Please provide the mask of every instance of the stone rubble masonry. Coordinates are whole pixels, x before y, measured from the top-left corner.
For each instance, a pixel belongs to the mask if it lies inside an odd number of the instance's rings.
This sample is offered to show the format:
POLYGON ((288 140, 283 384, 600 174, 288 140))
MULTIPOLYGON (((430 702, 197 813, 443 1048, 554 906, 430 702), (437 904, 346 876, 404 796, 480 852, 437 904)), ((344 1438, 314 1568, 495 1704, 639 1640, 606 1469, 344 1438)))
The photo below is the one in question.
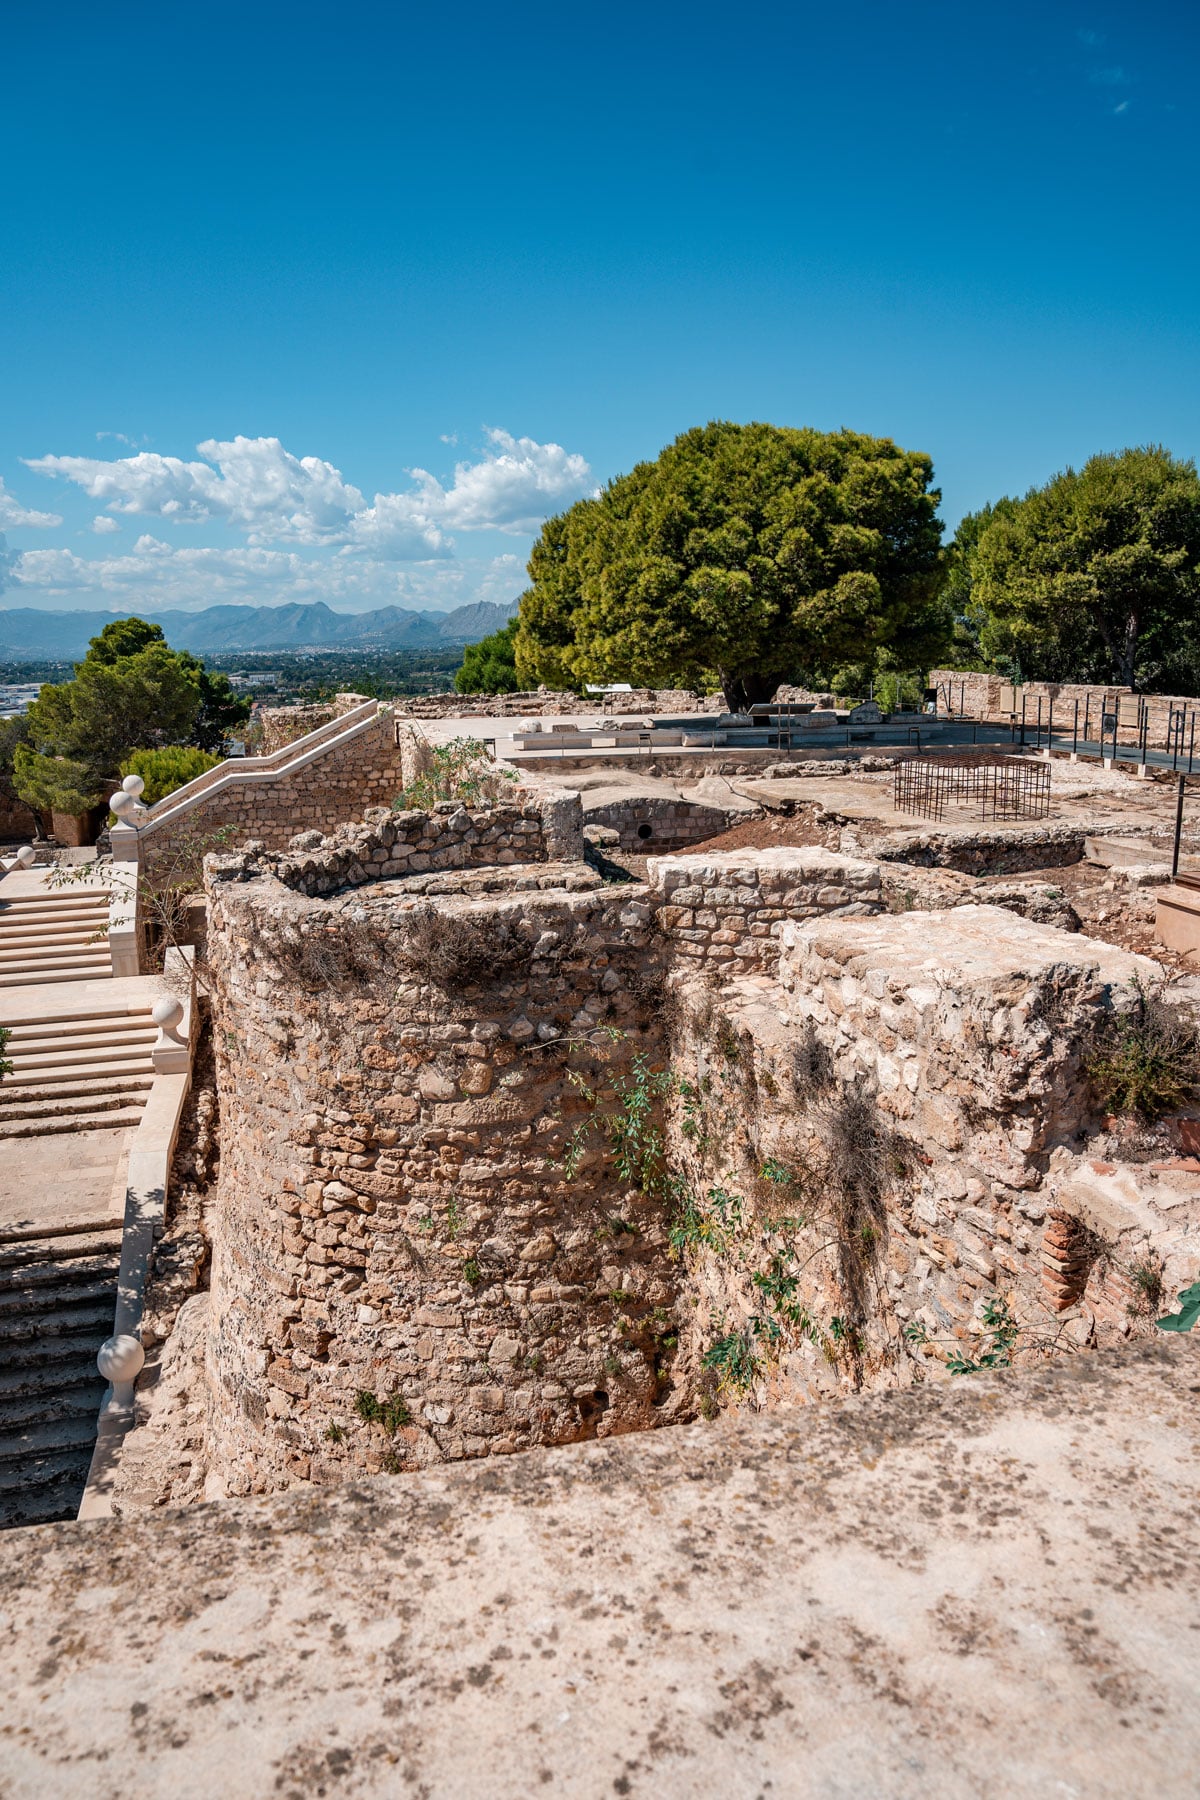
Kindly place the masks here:
POLYGON ((310 895, 325 895, 378 880, 456 869, 581 861, 583 856, 583 816, 579 794, 566 790, 540 789, 535 793, 514 788, 514 800, 467 805, 455 801, 438 803, 431 810, 371 808, 361 823, 343 825, 327 838, 315 831, 296 834, 285 853, 274 860, 274 872, 288 888, 310 895))
MULTIPOLYGON (((207 869, 223 1147, 207 1359, 209 1494, 219 1496, 635 1430, 687 1416, 722 1379, 705 1359, 723 1333, 742 1330, 761 1363, 747 1389, 762 1405, 861 1384, 892 1386, 943 1375, 946 1345, 976 1349, 988 1301, 1011 1303, 1024 1331, 1062 1348, 1112 1340, 1136 1327, 1133 1267, 1156 1258, 1170 1291, 1196 1277, 1200 1199, 1195 1175, 1170 1161, 1107 1165, 1086 1154, 1093 1120, 1081 1064, 1096 1018, 1157 972, 1149 961, 991 906, 886 914, 878 865, 813 847, 650 859, 646 883, 569 892, 573 861, 550 853, 579 832, 578 795, 561 794, 563 824, 540 828, 546 859, 387 876, 386 817, 285 856, 211 858, 207 869), (671 1255, 679 1195, 640 1185, 596 1123, 620 1090, 649 1097, 689 1191, 741 1195, 739 1224, 671 1255), (856 1095, 881 1131, 883 1209, 841 1218, 834 1201, 862 1146, 837 1134, 856 1095), (562 887, 482 892, 506 871, 562 873, 562 887), (431 894, 427 884, 455 878, 464 892, 431 894), (857 1313, 846 1298, 857 1278, 868 1299, 857 1313)), ((496 856, 525 811, 481 808, 469 850, 496 856)))
MULTIPOLYGON (((1098 1016, 1133 999, 1134 983, 1156 975, 1151 961, 984 905, 943 912, 787 922, 781 932, 778 982, 751 975, 714 990, 694 981, 678 990, 673 1067, 705 1096, 706 1162, 692 1186, 745 1195, 747 1213, 731 1242, 689 1252, 693 1323, 681 1348, 681 1366, 694 1366, 714 1331, 747 1333, 752 1346, 780 1316, 755 1276, 770 1277, 774 1256, 797 1283, 782 1302, 802 1312, 806 1328, 786 1332, 773 1364, 763 1366, 748 1391, 758 1404, 804 1401, 848 1385, 903 1385, 943 1374, 948 1352, 975 1357, 991 1343, 982 1317, 989 1303, 1004 1303, 1019 1323, 1018 1358, 1109 1342, 1153 1327, 1134 1272, 1156 1268, 1167 1295, 1200 1273, 1200 1179, 1182 1158, 1108 1165, 1086 1148, 1097 1127, 1082 1064, 1098 1016), (870 1180, 852 1205, 867 1121, 881 1150, 883 1213, 869 1205, 870 1180), (858 1264, 866 1305, 858 1318, 848 1304, 847 1265, 858 1264), (860 1336, 832 1331, 835 1315, 860 1336)), ((685 1109, 671 1123, 675 1157, 696 1163, 696 1131, 685 1109)))
POLYGON ((786 922, 824 915, 859 917, 883 910, 879 868, 870 862, 814 847, 748 850, 649 859, 646 879, 657 904, 660 929, 670 937, 673 957, 685 965, 692 961, 729 975, 777 967, 780 933, 786 922))
POLYGON ((208 866, 223 1143, 220 1210, 213 1247, 208 1443, 215 1492, 239 1492, 585 1437, 644 1428, 675 1415, 679 1403, 659 1345, 672 1329, 674 1286, 663 1218, 590 1142, 578 1171, 563 1168, 563 1151, 588 1110, 571 1080, 628 1077, 637 1054, 661 1064, 661 1021, 637 997, 640 974, 653 958, 652 909, 643 888, 438 902, 446 927, 475 932, 484 947, 509 939, 493 980, 461 997, 438 987, 407 960, 404 893, 368 909, 354 894, 333 902, 304 897, 230 859, 208 866), (327 961, 305 978, 305 947, 328 958, 354 915, 376 932, 387 974, 365 986, 330 987, 327 961), (404 1403, 382 1425, 355 1411, 360 1393, 404 1403), (526 943, 525 961, 511 961, 512 933, 526 943))
POLYGON ((667 795, 657 796, 641 794, 595 801, 585 797, 585 823, 606 827, 616 832, 620 848, 635 852, 683 850, 722 833, 734 822, 735 815, 718 806, 667 795))
MULTIPOLYGON (((965 829, 925 830, 894 834, 872 846, 881 861, 927 868, 946 868, 977 875, 1014 874, 1045 868, 1058 868, 1082 861, 1087 833, 1085 826, 1060 825, 1020 825, 965 829)), ((858 843, 858 833, 852 827, 849 842, 858 843)))
POLYGON ((343 691, 334 695, 329 703, 305 704, 260 709, 259 716, 262 726, 261 755, 270 755, 362 705, 368 696, 343 691))

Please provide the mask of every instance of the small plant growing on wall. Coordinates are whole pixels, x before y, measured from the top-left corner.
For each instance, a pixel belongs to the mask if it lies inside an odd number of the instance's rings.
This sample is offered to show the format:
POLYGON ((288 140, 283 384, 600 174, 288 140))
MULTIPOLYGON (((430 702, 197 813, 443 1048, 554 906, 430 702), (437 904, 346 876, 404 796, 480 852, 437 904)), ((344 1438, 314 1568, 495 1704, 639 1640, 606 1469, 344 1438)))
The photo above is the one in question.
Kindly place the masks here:
POLYGON ((412 1421, 410 1410, 400 1395, 395 1394, 381 1398, 369 1390, 361 1390, 357 1393, 354 1405, 356 1414, 367 1424, 379 1424, 389 1436, 412 1421))
POLYGON ((1194 1013, 1187 1007, 1166 1000, 1162 988, 1148 988, 1136 982, 1134 1004, 1129 1010, 1104 1016, 1097 1029, 1094 1043, 1084 1065, 1099 1104, 1107 1111, 1155 1121, 1200 1096, 1200 1038, 1194 1013))
POLYGON ((393 803, 393 810, 428 810, 440 802, 458 801, 468 806, 496 798, 517 780, 515 771, 500 767, 492 761, 486 744, 480 738, 456 738, 445 744, 422 746, 423 770, 409 783, 393 803))

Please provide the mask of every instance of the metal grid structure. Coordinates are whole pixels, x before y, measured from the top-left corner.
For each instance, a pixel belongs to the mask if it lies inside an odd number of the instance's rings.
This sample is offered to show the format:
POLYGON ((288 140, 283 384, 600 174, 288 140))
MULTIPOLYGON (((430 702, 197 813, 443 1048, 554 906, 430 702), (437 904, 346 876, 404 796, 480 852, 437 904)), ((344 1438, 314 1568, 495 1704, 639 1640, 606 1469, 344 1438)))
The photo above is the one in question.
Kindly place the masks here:
POLYGON ((930 820, 942 820, 948 803, 964 806, 980 819, 1033 820, 1047 817, 1050 800, 1050 765, 1045 761, 983 753, 979 755, 955 755, 919 757, 900 763, 895 769, 894 808, 930 820))

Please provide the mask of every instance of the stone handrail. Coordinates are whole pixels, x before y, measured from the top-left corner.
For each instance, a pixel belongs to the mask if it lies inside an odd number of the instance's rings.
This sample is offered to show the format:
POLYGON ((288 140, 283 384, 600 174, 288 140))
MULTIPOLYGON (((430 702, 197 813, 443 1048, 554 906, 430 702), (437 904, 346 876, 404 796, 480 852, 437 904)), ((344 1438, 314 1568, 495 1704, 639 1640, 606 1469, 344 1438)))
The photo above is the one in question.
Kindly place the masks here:
POLYGON ((373 717, 378 710, 378 700, 370 699, 362 705, 345 713, 275 751, 262 756, 226 759, 169 794, 149 808, 147 824, 151 824, 194 796, 209 790, 231 774, 243 772, 245 776, 273 772, 292 762, 298 754, 303 754, 342 734, 348 727, 373 717))
POLYGON ((114 860, 133 862, 139 861, 139 841, 182 819, 194 806, 225 791, 281 780, 364 732, 379 716, 379 704, 374 699, 264 758, 228 759, 167 796, 152 808, 124 814, 110 832, 114 860))
POLYGON ((122 1241, 113 1331, 97 1354, 97 1367, 109 1385, 100 1408, 96 1443, 78 1516, 81 1520, 111 1515, 111 1486, 122 1440, 133 1422, 135 1382, 145 1360, 140 1334, 155 1229, 163 1220, 172 1157, 190 1081, 197 1020, 193 949, 173 947, 167 951, 164 971, 169 987, 151 1013, 159 1033, 152 1051, 154 1081, 130 1148, 122 1241))

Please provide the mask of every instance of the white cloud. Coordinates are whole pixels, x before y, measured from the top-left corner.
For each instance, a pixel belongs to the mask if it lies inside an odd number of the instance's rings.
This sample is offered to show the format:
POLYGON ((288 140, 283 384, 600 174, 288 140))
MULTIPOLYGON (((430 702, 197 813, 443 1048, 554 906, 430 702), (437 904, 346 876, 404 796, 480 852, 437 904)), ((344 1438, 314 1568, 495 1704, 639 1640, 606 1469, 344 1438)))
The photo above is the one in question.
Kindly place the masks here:
POLYGON ((435 560, 405 565, 346 551, 333 556, 253 547, 221 548, 171 545, 150 534, 142 534, 128 553, 87 559, 66 548, 47 548, 6 555, 0 539, 0 587, 7 565, 11 597, 19 590, 22 603, 61 607, 100 605, 187 609, 222 603, 263 604, 322 600, 338 610, 355 611, 388 604, 440 612, 479 598, 503 602, 515 598, 525 584, 523 561, 516 555, 466 561, 435 560))
POLYGON ((457 464, 449 487, 423 468, 411 470, 414 485, 404 493, 377 493, 370 505, 333 464, 315 457, 296 457, 276 438, 208 440, 196 446, 202 461, 189 461, 146 451, 118 460, 54 454, 26 461, 39 474, 68 479, 113 514, 153 517, 175 524, 200 524, 218 519, 243 532, 251 545, 290 544, 355 548, 382 560, 419 561, 452 553, 447 532, 486 530, 513 532, 534 530, 547 513, 589 491, 591 476, 586 459, 561 447, 491 429, 481 460, 457 464))
POLYGON ((117 520, 108 514, 98 514, 93 519, 91 529, 96 534, 110 534, 120 531, 120 526, 117 520))
POLYGON ((60 515, 32 510, 24 507, 6 489, 4 481, 0 477, 0 527, 24 527, 51 528, 61 525, 63 521, 60 515))

